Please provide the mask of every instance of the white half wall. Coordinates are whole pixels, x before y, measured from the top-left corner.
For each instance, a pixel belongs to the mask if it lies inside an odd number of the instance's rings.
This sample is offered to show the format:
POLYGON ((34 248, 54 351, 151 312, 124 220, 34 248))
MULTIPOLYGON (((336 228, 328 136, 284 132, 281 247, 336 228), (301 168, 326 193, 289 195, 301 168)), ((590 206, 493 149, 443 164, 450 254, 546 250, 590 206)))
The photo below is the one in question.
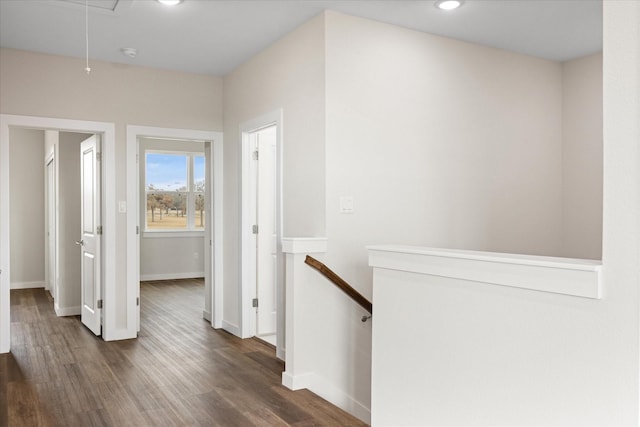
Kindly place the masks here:
POLYGON ((606 422, 612 409, 591 404, 595 395, 598 402, 610 404, 616 400, 601 386, 612 387, 604 369, 595 368, 609 350, 597 337, 607 329, 598 324, 605 305, 598 299, 602 266, 599 261, 413 247, 375 246, 369 248, 369 261, 374 270, 374 292, 372 392, 372 426, 426 425, 591 425, 606 422))
POLYGON ((327 240, 323 238, 283 238, 283 250, 286 254, 286 346, 285 371, 282 375, 282 384, 293 390, 308 389, 365 422, 370 423, 370 409, 367 402, 358 401, 359 390, 369 390, 369 383, 362 382, 345 384, 340 378, 362 378, 365 374, 360 371, 369 370, 371 351, 368 338, 371 332, 371 322, 362 323, 360 318, 369 314, 349 299, 345 294, 314 269, 304 263, 306 255, 310 255, 322 262, 327 248, 327 240), (333 327, 336 322, 341 328, 333 327), (369 333, 360 333, 364 329, 369 333))

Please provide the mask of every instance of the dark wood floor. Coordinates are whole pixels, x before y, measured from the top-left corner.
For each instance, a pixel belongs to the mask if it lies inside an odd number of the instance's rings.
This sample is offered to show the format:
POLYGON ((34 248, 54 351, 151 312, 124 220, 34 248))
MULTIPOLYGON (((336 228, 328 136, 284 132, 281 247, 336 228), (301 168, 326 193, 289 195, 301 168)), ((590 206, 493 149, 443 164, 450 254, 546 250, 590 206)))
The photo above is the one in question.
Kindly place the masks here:
POLYGON ((160 282, 145 282, 141 285, 142 311, 141 331, 137 340, 105 342, 94 336, 81 325, 78 317, 56 317, 49 294, 43 290, 11 290, 11 318, 12 352, 0 356, 0 426, 316 426, 361 426, 361 422, 306 390, 293 392, 280 385, 283 363, 277 360, 273 348, 254 339, 241 340, 225 332, 213 330, 202 318, 203 284, 198 279, 160 282))

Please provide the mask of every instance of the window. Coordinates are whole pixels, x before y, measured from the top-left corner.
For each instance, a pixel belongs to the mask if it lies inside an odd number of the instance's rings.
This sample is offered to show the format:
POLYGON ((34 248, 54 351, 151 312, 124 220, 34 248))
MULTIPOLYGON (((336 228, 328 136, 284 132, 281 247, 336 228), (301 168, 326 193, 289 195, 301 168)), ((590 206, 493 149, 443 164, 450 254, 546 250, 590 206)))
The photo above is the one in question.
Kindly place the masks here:
POLYGON ((202 153, 170 152, 163 152, 147 150, 145 154, 145 180, 146 200, 145 231, 169 232, 182 231, 195 231, 204 230, 205 220, 204 212, 205 208, 205 159, 202 153))

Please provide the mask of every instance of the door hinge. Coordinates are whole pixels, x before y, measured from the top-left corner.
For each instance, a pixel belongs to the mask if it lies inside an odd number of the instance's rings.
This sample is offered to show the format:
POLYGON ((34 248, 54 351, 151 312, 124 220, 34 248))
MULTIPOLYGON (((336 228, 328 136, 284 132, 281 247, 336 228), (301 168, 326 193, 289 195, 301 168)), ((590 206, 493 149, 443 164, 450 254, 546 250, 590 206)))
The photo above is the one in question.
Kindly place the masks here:
POLYGON ((257 308, 258 306, 258 298, 254 298, 252 301, 252 307, 257 308))
POLYGON ((258 160, 259 158, 259 153, 257 150, 253 152, 252 155, 253 160, 258 160))
POLYGON ((103 301, 104 300, 101 299, 97 300, 97 307, 98 309, 102 309, 103 307, 103 301))
POLYGON ((103 228, 102 226, 98 226, 97 229, 97 233, 98 235, 102 235, 103 233, 103 228))
POLYGON ((136 235, 139 235, 139 226, 136 226, 136 235))
POLYGON ((258 225, 253 225, 252 228, 252 233, 254 234, 258 234, 258 225))
POLYGON ((139 306, 140 304, 140 299, 138 296, 136 299, 136 306, 139 306))
POLYGON ((96 152, 96 159, 97 161, 101 161, 102 154, 100 153, 102 152, 96 152))

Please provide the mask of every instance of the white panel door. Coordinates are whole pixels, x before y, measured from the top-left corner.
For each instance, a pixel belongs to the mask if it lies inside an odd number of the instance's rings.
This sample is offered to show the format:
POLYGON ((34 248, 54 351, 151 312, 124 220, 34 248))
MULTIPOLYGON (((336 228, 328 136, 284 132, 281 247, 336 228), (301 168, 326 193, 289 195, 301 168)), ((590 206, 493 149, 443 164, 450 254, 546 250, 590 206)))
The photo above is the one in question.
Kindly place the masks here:
POLYGON ((276 229, 276 127, 272 126, 257 132, 258 157, 257 190, 257 220, 258 225, 257 248, 257 286, 258 306, 256 332, 257 336, 275 335, 276 331, 276 270, 277 250, 276 229))
POLYGON ((101 279, 100 251, 101 245, 99 227, 101 228, 100 203, 100 151, 99 137, 94 135, 81 143, 81 239, 77 242, 81 249, 81 322, 96 335, 101 335, 101 307, 97 304, 101 297, 101 279))

